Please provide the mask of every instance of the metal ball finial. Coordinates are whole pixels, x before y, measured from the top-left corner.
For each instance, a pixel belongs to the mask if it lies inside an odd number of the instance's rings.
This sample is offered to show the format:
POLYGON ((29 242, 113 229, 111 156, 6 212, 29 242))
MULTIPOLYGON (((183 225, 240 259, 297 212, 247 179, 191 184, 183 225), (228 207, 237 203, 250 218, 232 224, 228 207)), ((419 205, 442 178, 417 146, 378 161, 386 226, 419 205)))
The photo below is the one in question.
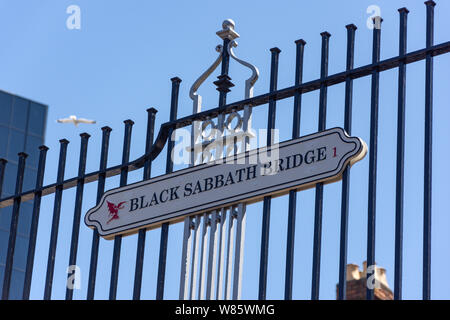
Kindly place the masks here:
POLYGON ((235 26, 235 22, 231 19, 228 19, 224 20, 222 24, 222 28, 225 30, 230 29, 234 30, 235 26))
POLYGON ((227 19, 223 21, 222 25, 222 29, 215 33, 219 36, 219 37, 225 40, 226 39, 233 40, 237 38, 239 38, 239 34, 234 30, 235 26, 235 22, 231 19, 227 19))

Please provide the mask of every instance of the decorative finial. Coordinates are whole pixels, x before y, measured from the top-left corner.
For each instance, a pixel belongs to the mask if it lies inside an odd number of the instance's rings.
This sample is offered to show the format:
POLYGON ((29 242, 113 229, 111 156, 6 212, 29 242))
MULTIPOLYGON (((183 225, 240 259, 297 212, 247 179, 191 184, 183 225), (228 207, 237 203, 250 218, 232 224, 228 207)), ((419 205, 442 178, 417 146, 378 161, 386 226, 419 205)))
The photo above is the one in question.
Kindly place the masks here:
POLYGON ((223 21, 222 26, 222 27, 224 30, 229 29, 233 29, 234 31, 235 26, 235 22, 231 19, 227 19, 223 21))
POLYGON ((215 33, 224 40, 226 39, 233 40, 240 37, 240 35, 234 31, 235 26, 235 22, 231 19, 227 19, 223 21, 222 26, 222 30, 221 30, 215 33))

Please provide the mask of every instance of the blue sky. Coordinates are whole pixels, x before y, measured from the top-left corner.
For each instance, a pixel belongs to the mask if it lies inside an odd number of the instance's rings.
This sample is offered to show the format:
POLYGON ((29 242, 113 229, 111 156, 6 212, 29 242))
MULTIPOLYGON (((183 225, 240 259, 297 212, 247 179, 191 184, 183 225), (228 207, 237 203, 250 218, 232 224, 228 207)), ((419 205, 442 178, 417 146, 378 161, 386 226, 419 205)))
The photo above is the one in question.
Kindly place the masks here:
MULTIPOLYGON (((408 52, 425 46, 425 6, 422 1, 351 0, 345 1, 234 1, 221 2, 203 1, 64 1, 10 1, 0 0, 0 88, 49 105, 46 145, 50 147, 45 184, 55 182, 60 138, 70 139, 66 178, 77 175, 80 132, 90 132, 87 172, 98 169, 102 125, 112 127, 109 165, 120 164, 124 119, 134 119, 131 160, 143 155, 146 124, 146 108, 158 108, 157 127, 169 119, 171 78, 178 75, 182 80, 180 92, 179 117, 192 113, 192 103, 188 95, 190 86, 216 57, 215 46, 222 42, 216 35, 224 19, 232 18, 241 37, 235 50, 237 56, 259 67, 260 77, 255 86, 255 95, 266 93, 269 87, 270 47, 281 48, 278 88, 286 88, 294 83, 295 39, 306 39, 304 81, 318 79, 320 72, 320 32, 327 31, 332 34, 330 41, 329 75, 345 69, 346 24, 357 24, 355 67, 371 63, 372 31, 365 26, 369 15, 365 10, 371 5, 379 5, 383 19, 380 56, 384 59, 397 55, 399 22, 397 9, 406 6, 410 11, 408 22, 408 52), (81 8, 81 30, 66 29, 66 8, 73 3, 81 8), (55 119, 72 115, 98 120, 96 125, 74 127, 55 123, 55 119)), ((407 80, 404 245, 404 272, 403 295, 405 299, 421 299, 422 247, 424 88, 424 61, 407 66, 407 80)), ((449 127, 446 121, 449 117, 449 81, 450 55, 435 58, 432 254, 432 299, 450 299, 450 280, 447 275, 450 218, 447 206, 449 172, 447 168, 449 127)), ((387 270, 388 283, 393 287, 394 255, 395 174, 397 99, 397 69, 381 74, 377 205, 376 262, 387 270)), ((334 299, 338 274, 340 203, 341 182, 325 186, 320 291, 320 299, 334 299)), ((310 299, 314 205, 314 189, 299 193, 296 232, 294 289, 294 299, 310 299)), ((366 255, 368 156, 353 167, 351 181, 348 262, 362 265, 366 255)), ((281 299, 283 295, 287 210, 287 196, 272 200, 269 260, 268 298, 281 299)), ((248 207, 242 298, 255 299, 258 291, 259 251, 262 203, 248 207)), ((64 298, 75 190, 64 192, 52 298, 64 298)), ((42 299, 52 212, 53 196, 43 199, 31 297, 42 299)), ((370 96, 370 77, 354 81, 353 134, 369 142, 370 96)), ((166 292, 165 298, 178 298, 182 224, 170 227, 166 292)), ((137 236, 123 238, 118 299, 131 299, 137 236)), ((159 245, 159 230, 148 232, 142 298, 154 299, 159 245)), ((101 241, 96 298, 103 299, 108 297, 113 241, 101 241)), ((82 274, 82 287, 74 293, 74 299, 84 299, 86 295, 92 231, 81 225, 78 261, 82 274)), ((343 126, 344 85, 336 85, 328 89, 327 127, 343 126)), ((303 96, 301 135, 317 131, 318 91, 303 96)), ((435 19, 435 44, 448 41, 450 2, 437 0, 435 19)), ((278 103, 276 124, 280 131, 280 140, 289 139, 291 134, 293 98, 278 103)), ((242 100, 248 71, 232 63, 229 73, 235 85, 227 101, 242 100)), ((200 90, 206 109, 215 107, 219 98, 213 86, 217 71, 200 90)), ((95 204, 96 183, 85 186, 84 213, 95 204)), ((254 128, 265 128, 267 105, 254 109, 254 128)), ((153 175, 163 174, 165 169, 165 151, 153 164, 153 175)), ((129 182, 140 181, 142 171, 129 174, 129 182)), ((119 178, 108 179, 107 189, 118 187, 119 178)))

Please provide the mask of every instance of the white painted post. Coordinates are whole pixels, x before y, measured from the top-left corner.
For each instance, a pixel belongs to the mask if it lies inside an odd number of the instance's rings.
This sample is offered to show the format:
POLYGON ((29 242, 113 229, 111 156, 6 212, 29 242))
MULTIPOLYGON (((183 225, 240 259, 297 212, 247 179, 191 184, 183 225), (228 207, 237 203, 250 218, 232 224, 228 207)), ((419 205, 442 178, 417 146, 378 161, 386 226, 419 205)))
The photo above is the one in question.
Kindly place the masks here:
POLYGON ((226 261, 227 261, 225 277, 225 300, 231 300, 231 295, 232 275, 231 277, 233 266, 233 259, 234 243, 233 239, 235 226, 234 219, 235 207, 231 207, 229 212, 229 216, 228 239, 228 245, 227 256, 226 261))
POLYGON ((226 234, 226 230, 227 212, 226 208, 222 208, 220 218, 220 232, 219 251, 218 253, 219 257, 218 259, 217 282, 216 299, 223 300, 223 275, 225 256, 226 234))
POLYGON ((180 283, 179 300, 186 300, 188 297, 189 281, 189 277, 191 261, 191 251, 192 241, 191 232, 192 218, 187 216, 184 220, 184 231, 183 238, 182 257, 180 279, 180 283))
POLYGON ((204 296, 205 289, 205 274, 207 258, 206 259, 207 243, 207 239, 208 225, 209 215, 208 213, 204 213, 202 218, 203 220, 203 224, 201 240, 201 247, 200 266, 199 275, 198 294, 197 298, 198 300, 202 300, 204 296))
POLYGON ((189 299, 192 300, 192 299, 195 295, 197 279, 198 267, 198 258, 200 231, 200 221, 201 215, 197 215, 195 218, 194 229, 193 247, 192 260, 192 264, 190 280, 190 288, 189 299))
POLYGON ((242 272, 244 253, 245 232, 246 222, 246 213, 245 215, 246 208, 245 204, 241 203, 238 206, 238 212, 236 220, 236 226, 235 247, 234 267, 233 290, 233 300, 237 300, 241 299, 242 279, 242 272))
POLYGON ((217 230, 218 218, 217 211, 213 211, 211 215, 210 225, 209 242, 208 267, 206 289, 206 300, 210 300, 214 298, 215 285, 214 276, 216 272, 217 266, 217 248, 218 234, 217 230))

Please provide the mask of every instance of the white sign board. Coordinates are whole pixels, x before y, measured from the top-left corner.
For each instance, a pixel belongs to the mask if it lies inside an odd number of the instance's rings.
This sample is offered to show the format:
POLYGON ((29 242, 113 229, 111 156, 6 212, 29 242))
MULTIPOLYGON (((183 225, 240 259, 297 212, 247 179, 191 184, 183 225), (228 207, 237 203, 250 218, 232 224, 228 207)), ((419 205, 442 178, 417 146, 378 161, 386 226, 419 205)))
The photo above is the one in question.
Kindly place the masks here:
POLYGON ((186 216, 200 213, 242 202, 249 203, 257 201, 268 195, 276 196, 284 194, 292 190, 299 190, 309 188, 320 182, 331 182, 339 180, 347 164, 352 164, 365 156, 367 149, 365 142, 356 137, 349 137, 341 127, 328 130, 280 143, 268 148, 261 148, 235 155, 232 162, 225 160, 199 165, 105 192, 98 205, 88 211, 85 217, 85 224, 92 228, 96 228, 102 237, 110 239, 119 234, 131 234, 142 228, 154 228, 165 222, 180 221, 186 216))

